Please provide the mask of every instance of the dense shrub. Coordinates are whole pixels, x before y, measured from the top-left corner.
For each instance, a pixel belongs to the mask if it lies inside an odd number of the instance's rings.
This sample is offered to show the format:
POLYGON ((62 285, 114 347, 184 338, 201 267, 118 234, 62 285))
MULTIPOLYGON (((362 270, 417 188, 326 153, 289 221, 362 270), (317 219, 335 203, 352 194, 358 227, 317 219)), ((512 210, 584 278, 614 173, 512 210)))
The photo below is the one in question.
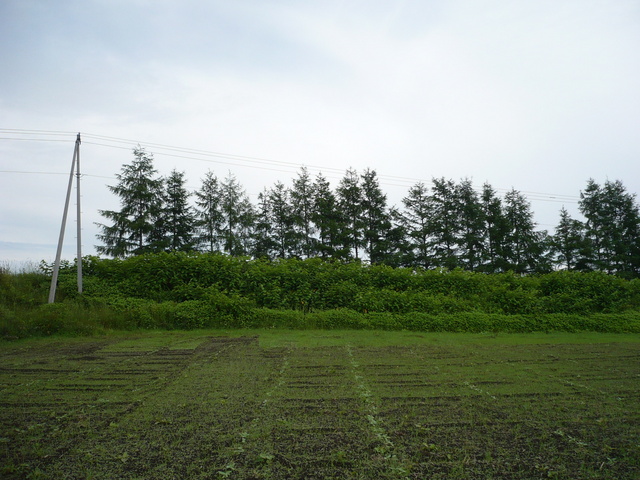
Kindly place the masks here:
POLYGON ((265 261, 214 254, 163 253, 114 260, 86 257, 84 264, 84 293, 80 296, 76 290, 75 265, 66 263, 60 273, 57 299, 62 303, 45 305, 50 279, 46 272, 13 274, 0 268, 0 335, 8 337, 60 333, 88 333, 106 329, 238 327, 319 328, 362 328, 473 332, 490 331, 526 332, 535 331, 590 331, 637 332, 640 310, 640 280, 627 280, 599 272, 585 273, 560 271, 538 276, 524 276, 509 272, 491 275, 458 270, 418 270, 351 263, 329 262, 318 259, 265 261))
POLYGON ((541 276, 539 288, 546 312, 578 313, 583 314, 594 312, 615 313, 640 306, 638 300, 637 281, 628 281, 618 277, 599 272, 591 272, 587 273, 579 272, 560 271, 541 276))
MULTIPOLYGON (((602 273, 556 272, 539 276, 525 276, 509 273, 488 275, 460 270, 416 270, 350 263, 326 262, 319 259, 266 261, 212 254, 166 254, 136 256, 125 260, 89 259, 85 279, 85 295, 108 297, 115 295, 161 301, 203 300, 208 289, 213 287, 227 295, 237 295, 260 307, 274 309, 289 309, 309 312, 340 308, 364 312, 406 313, 411 311, 435 313, 476 312, 515 314, 557 313, 613 313, 640 308, 640 282, 626 280, 602 273)), ((73 297, 73 265, 68 272, 61 273, 60 282, 64 296, 73 297)))

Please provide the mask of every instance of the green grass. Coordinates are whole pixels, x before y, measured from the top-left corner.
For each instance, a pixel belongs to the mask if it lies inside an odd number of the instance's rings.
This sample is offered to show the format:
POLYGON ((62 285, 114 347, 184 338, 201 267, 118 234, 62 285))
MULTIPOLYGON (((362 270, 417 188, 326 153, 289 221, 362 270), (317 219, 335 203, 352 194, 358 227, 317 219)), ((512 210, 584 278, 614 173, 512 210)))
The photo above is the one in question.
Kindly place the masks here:
POLYGON ((629 342, 636 343, 640 342, 640 335, 634 334, 617 334, 586 332, 578 333, 567 333, 563 332, 543 333, 512 334, 506 333, 485 333, 473 334, 467 333, 355 330, 281 330, 275 329, 263 330, 233 330, 213 331, 230 336, 259 336, 260 345, 266 347, 274 347, 292 344, 305 347, 354 345, 361 346, 385 346, 435 344, 453 345, 480 344, 488 345, 495 344, 507 344, 514 345, 568 343, 606 343, 629 342))
POLYGON ((183 332, 139 332, 80 338, 53 337, 0 343, 0 477, 10 479, 36 478, 153 479, 187 478, 286 479, 296 478, 529 479, 635 479, 640 477, 640 337, 636 335, 583 333, 515 334, 470 334, 328 330, 208 330, 183 332))

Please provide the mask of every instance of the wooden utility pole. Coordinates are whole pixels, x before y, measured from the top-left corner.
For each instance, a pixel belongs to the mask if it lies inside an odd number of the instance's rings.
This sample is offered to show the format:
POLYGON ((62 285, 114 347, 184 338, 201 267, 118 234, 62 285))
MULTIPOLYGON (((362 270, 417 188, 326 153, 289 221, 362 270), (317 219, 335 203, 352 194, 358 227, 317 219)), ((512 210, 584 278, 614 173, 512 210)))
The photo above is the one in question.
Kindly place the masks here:
POLYGON ((79 132, 76 141, 76 174, 77 204, 77 283, 78 293, 82 293, 83 289, 82 268, 81 227, 81 198, 80 181, 81 177, 80 170, 80 134, 79 132))
POLYGON ((75 145, 68 185, 57 250, 52 277, 48 301, 48 303, 54 303, 58 276, 67 217, 72 187, 74 172, 76 169, 77 183, 77 252, 78 292, 82 294, 82 277, 81 236, 81 227, 80 214, 81 210, 80 203, 80 169, 79 162, 80 146, 81 142, 80 133, 78 133, 75 145))

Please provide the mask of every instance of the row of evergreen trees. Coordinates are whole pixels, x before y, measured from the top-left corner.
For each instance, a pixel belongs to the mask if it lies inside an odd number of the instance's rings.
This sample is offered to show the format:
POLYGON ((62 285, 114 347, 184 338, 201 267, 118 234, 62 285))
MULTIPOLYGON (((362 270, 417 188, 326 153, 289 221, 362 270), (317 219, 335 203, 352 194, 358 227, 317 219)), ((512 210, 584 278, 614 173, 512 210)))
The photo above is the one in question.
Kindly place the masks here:
POLYGON ((193 193, 186 191, 184 174, 175 170, 166 178, 160 178, 153 165, 153 157, 140 148, 135 148, 133 163, 123 166, 116 185, 108 188, 121 199, 121 211, 99 211, 111 224, 100 224, 98 252, 117 257, 164 251, 222 252, 236 256, 246 255, 263 258, 318 257, 343 260, 364 259, 372 263, 429 268, 456 268, 484 272, 514 271, 520 273, 549 271, 555 268, 586 271, 599 270, 636 278, 640 272, 640 214, 634 195, 628 193, 620 180, 599 185, 591 179, 582 193, 579 208, 586 221, 574 220, 563 207, 555 234, 536 229, 530 204, 520 192, 512 190, 501 198, 488 183, 477 193, 469 180, 433 179, 430 189, 421 182, 410 188, 401 209, 389 207, 374 170, 366 170, 362 175, 349 168, 334 191, 321 173, 313 180, 303 167, 289 188, 279 181, 259 194, 257 204, 253 205, 242 187, 231 174, 222 180, 209 171, 202 181, 201 188, 193 193))

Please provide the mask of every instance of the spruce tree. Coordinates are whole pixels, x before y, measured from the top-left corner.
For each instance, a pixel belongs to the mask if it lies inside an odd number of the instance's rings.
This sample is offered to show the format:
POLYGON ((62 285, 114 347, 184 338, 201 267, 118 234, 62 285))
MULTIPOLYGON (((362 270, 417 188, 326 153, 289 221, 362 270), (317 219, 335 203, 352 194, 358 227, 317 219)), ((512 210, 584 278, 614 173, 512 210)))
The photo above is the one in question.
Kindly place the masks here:
POLYGON ((293 207, 290 202, 290 196, 289 191, 282 182, 276 182, 275 186, 267 191, 268 207, 271 235, 275 249, 274 255, 278 258, 288 258, 297 256, 299 250, 294 227, 293 207))
POLYGON ((460 225, 460 229, 458 239, 459 259, 458 260, 461 267, 472 271, 478 269, 482 262, 487 237, 485 224, 486 222, 485 215, 478 195, 475 191, 470 180, 463 180, 456 188, 457 203, 459 207, 460 225))
POLYGON ((392 226, 389 213, 387 210, 387 199, 380 187, 376 172, 373 170, 368 169, 361 175, 361 198, 362 222, 364 231, 363 236, 364 249, 372 264, 384 263, 394 248, 390 243, 390 234, 392 226))
POLYGON ((234 256, 239 256, 246 255, 250 252, 254 217, 253 207, 247 195, 242 187, 230 172, 221 185, 220 190, 222 199, 220 207, 222 218, 219 234, 222 247, 224 252, 234 256))
POLYGON ((503 272, 509 269, 507 258, 506 245, 509 228, 509 223, 504 213, 504 209, 502 201, 493 188, 489 183, 484 183, 481 197, 481 201, 486 234, 482 265, 479 269, 488 273, 503 272))
POLYGON ((509 228, 506 238, 506 258, 509 263, 509 268, 517 273, 525 273, 534 271, 540 268, 538 264, 543 258, 545 250, 544 234, 535 231, 535 224, 529 201, 518 191, 513 189, 505 195, 504 206, 504 212, 509 228))
POLYGON ((193 251, 195 244, 194 236, 196 225, 195 215, 192 208, 189 204, 190 193, 186 190, 184 172, 178 172, 175 168, 165 182, 165 203, 163 216, 166 222, 166 238, 167 250, 172 252, 179 251, 193 251))
POLYGON ((403 198, 404 211, 399 213, 399 222, 402 226, 406 235, 407 243, 407 258, 404 262, 410 265, 428 268, 432 265, 433 258, 432 245, 430 238, 430 219, 432 215, 432 211, 431 200, 426 186, 420 182, 409 189, 407 196, 403 198))
POLYGON ((348 169, 339 184, 336 190, 338 201, 339 212, 341 219, 341 244, 345 251, 356 259, 360 259, 360 254, 361 250, 364 245, 364 230, 362 196, 362 189, 360 183, 360 179, 356 171, 352 169, 348 169))
POLYGON ((588 269, 585 260, 590 256, 588 249, 588 243, 585 238, 584 225, 583 223, 572 218, 566 209, 563 206, 560 212, 560 219, 552 239, 552 250, 555 256, 554 263, 560 267, 569 270, 583 270, 588 269))
POLYGON ((139 146, 133 150, 134 158, 131 164, 123 166, 120 174, 115 174, 119 184, 107 188, 120 198, 121 210, 117 211, 105 210, 99 210, 100 214, 113 223, 109 225, 98 223, 101 231, 97 236, 104 244, 96 247, 97 252, 116 257, 122 258, 132 255, 137 255, 157 250, 150 240, 155 236, 161 219, 163 206, 163 180, 157 177, 157 172, 153 165, 153 156, 139 146))
POLYGON ((430 199, 432 214, 429 220, 429 232, 432 240, 433 258, 436 266, 452 269, 458 267, 459 243, 460 233, 462 229, 460 213, 460 203, 456 194, 456 186, 452 180, 438 179, 433 178, 430 199))
POLYGON ((322 258, 341 258, 346 256, 346 252, 342 251, 340 247, 340 239, 341 218, 339 214, 337 200, 335 195, 331 189, 329 181, 322 174, 318 174, 313 185, 313 205, 311 219, 316 228, 317 241, 316 250, 322 258))
POLYGON ((258 196, 258 202, 255 215, 253 234, 252 255, 256 258, 273 259, 278 247, 272 235, 272 209, 269 196, 269 192, 266 188, 258 196))
POLYGON ((581 200, 579 204, 579 209, 586 219, 586 235, 590 245, 592 256, 589 260, 593 268, 611 273, 615 273, 628 277, 637 277, 640 273, 640 213, 633 194, 628 193, 621 181, 606 181, 603 186, 598 185, 594 180, 590 179, 584 192, 581 192, 581 200))
POLYGON ((223 219, 222 208, 222 195, 220 183, 214 173, 210 171, 205 174, 200 190, 195 192, 196 214, 196 233, 198 249, 212 253, 222 251, 221 235, 223 219))
POLYGON ((394 267, 412 266, 411 259, 411 247, 408 241, 408 236, 404 224, 404 219, 399 209, 392 207, 389 212, 389 218, 391 223, 391 227, 386 234, 385 245, 386 250, 381 262, 387 265, 394 267))
POLYGON ((313 183, 306 168, 302 167, 294 181, 290 191, 290 198, 292 209, 292 213, 293 225, 299 246, 300 254, 303 258, 308 258, 314 255, 316 240, 314 236, 316 233, 316 228, 313 221, 314 207, 314 188, 313 183))

